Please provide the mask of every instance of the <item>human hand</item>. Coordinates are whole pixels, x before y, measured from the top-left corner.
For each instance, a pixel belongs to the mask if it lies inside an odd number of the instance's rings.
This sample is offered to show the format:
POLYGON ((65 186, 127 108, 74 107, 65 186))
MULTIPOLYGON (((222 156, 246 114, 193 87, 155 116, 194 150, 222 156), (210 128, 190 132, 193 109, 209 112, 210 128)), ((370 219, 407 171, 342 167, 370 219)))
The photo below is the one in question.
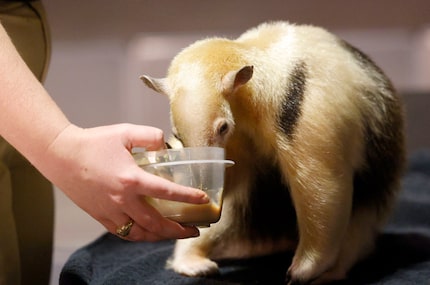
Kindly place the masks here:
POLYGON ((163 134, 161 130, 151 127, 126 124, 120 124, 95 128, 83 129, 70 125, 62 131, 50 146, 45 156, 46 160, 39 169, 76 204, 106 227, 109 232, 115 233, 118 226, 122 226, 132 219, 134 223, 129 234, 125 239, 137 241, 153 241, 165 239, 190 237, 199 235, 198 229, 194 227, 183 226, 162 216, 152 207, 144 201, 143 196, 193 203, 208 203, 208 197, 203 191, 178 185, 142 170, 135 162, 129 151, 134 147, 144 147, 149 150, 156 150, 164 147, 163 134))

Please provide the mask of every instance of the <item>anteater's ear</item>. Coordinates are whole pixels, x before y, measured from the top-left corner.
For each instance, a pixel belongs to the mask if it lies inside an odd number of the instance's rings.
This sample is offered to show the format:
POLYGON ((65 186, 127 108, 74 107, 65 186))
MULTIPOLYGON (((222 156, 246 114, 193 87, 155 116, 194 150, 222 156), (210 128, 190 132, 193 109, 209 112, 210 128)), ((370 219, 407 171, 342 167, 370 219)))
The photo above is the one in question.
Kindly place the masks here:
POLYGON ((237 89, 245 84, 252 78, 253 72, 253 66, 245 66, 241 68, 241 69, 229 72, 223 76, 222 81, 223 92, 226 94, 230 94, 234 93, 237 89))
POLYGON ((168 87, 166 78, 153 78, 149 76, 145 75, 142 75, 140 78, 147 86, 157 92, 168 96, 168 87))

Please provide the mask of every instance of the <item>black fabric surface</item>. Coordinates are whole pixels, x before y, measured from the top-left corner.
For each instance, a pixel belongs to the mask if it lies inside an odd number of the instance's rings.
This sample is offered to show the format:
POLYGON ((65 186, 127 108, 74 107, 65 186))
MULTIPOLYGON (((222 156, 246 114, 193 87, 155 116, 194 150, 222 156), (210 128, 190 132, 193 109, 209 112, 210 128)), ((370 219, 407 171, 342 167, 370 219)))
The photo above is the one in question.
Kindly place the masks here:
MULTIPOLYGON (((284 284, 285 273, 291 261, 293 253, 287 252, 253 259, 224 261, 220 263, 220 274, 214 277, 198 278, 185 277, 165 269, 165 262, 172 252, 174 241, 168 241, 153 243, 135 243, 124 241, 111 234, 105 234, 90 244, 76 251, 69 259, 62 270, 60 278, 60 285, 100 284, 167 284, 178 285, 185 284, 189 285, 196 284, 265 284, 269 285, 284 284)), ((353 268, 348 279, 344 281, 335 283, 336 285, 381 284, 388 285, 430 284, 430 150, 424 150, 414 154, 410 159, 409 167, 403 181, 403 189, 391 219, 378 240, 376 253, 353 268)))

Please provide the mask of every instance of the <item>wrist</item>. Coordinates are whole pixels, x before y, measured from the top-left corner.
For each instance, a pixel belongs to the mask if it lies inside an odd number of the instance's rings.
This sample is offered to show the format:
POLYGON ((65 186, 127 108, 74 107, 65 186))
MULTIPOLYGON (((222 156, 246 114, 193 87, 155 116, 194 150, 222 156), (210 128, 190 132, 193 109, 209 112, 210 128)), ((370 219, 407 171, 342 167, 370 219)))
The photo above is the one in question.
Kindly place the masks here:
POLYGON ((70 158, 77 155, 80 148, 79 146, 82 140, 82 135, 83 129, 70 123, 65 126, 55 135, 51 141, 47 143, 47 146, 34 157, 32 162, 39 171, 52 182, 55 183, 58 173, 66 173, 74 166, 70 164, 71 159, 70 158))

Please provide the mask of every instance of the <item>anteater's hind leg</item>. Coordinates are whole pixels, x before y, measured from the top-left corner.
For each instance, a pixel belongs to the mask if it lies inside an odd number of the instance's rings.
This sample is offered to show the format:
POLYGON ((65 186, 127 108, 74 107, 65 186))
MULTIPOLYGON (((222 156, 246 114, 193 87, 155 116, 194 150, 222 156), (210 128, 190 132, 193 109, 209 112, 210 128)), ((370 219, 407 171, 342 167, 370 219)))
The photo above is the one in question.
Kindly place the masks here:
POLYGON ((366 257, 373 249, 376 236, 384 219, 379 216, 376 209, 372 208, 362 209, 355 212, 348 227, 345 238, 343 241, 337 260, 333 267, 315 280, 311 284, 324 284, 329 281, 345 279, 348 272, 356 263, 358 261, 366 257))
POLYGON ((304 283, 312 281, 334 266, 338 258, 351 216, 353 187, 353 170, 340 160, 335 162, 333 157, 320 157, 304 152, 302 156, 295 152, 295 157, 299 162, 291 167, 292 158, 287 158, 283 164, 287 166, 288 176, 293 178, 289 182, 292 197, 296 211, 299 231, 299 244, 286 277, 293 282, 304 283))

